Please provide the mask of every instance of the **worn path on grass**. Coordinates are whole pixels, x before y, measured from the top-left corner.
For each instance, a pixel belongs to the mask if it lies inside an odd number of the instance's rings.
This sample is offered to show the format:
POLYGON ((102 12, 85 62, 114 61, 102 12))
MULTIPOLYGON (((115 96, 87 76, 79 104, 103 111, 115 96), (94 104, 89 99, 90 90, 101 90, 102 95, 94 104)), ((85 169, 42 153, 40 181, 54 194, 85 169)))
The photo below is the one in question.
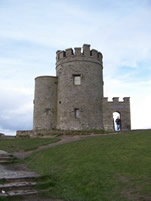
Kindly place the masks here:
POLYGON ((38 152, 38 151, 46 149, 51 147, 55 147, 55 146, 68 143, 81 140, 82 139, 90 138, 98 136, 107 136, 114 135, 118 135, 121 133, 112 133, 108 134, 95 134, 83 135, 69 136, 65 135, 57 137, 61 140, 60 141, 53 143, 45 145, 40 146, 37 148, 33 150, 22 152, 24 151, 20 152, 14 152, 13 154, 16 158, 23 159, 24 159, 29 156, 33 153, 38 152))

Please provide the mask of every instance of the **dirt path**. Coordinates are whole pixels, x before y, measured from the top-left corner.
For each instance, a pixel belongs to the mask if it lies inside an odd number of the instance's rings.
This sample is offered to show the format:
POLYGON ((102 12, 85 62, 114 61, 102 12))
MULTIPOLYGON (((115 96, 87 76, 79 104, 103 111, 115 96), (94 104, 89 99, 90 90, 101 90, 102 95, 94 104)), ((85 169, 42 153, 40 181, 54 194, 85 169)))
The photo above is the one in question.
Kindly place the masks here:
MULTIPOLYGON (((31 171, 23 164, 15 164, 9 163, 11 164, 4 165, 0 165, 0 178, 9 178, 17 179, 17 181, 19 182, 21 181, 18 181, 20 178, 24 178, 24 180, 29 177, 38 177, 39 175, 31 171)), ((106 136, 113 135, 113 133, 111 134, 97 134, 85 135, 69 136, 65 135, 63 136, 59 136, 60 141, 50 144, 41 146, 33 150, 25 152, 19 152, 13 153, 14 156, 20 159, 24 159, 33 153, 42 150, 52 147, 58 146, 59 145, 77 141, 88 138, 92 138, 98 136, 106 136)), ((62 200, 54 199, 41 197, 40 195, 36 194, 34 195, 22 196, 21 201, 60 201, 64 201, 62 200)), ((0 154, 3 155, 9 155, 8 153, 1 150, 0 149, 0 154)), ((117 134, 119 134, 118 132, 117 134)))
POLYGON ((24 152, 16 152, 12 154, 17 158, 22 159, 24 159, 33 153, 38 152, 38 151, 46 149, 51 147, 55 147, 55 146, 68 143, 81 140, 82 139, 90 138, 98 136, 104 136, 117 135, 120 133, 112 133, 110 134, 92 134, 85 136, 84 135, 71 136, 63 135, 65 136, 59 136, 60 141, 58 141, 58 142, 45 145, 43 145, 33 150, 28 151, 24 152))
MULTIPOLYGON (((33 150, 25 152, 19 152, 13 153, 14 156, 20 159, 24 159, 29 156, 33 153, 52 147, 54 147, 62 144, 66 144, 72 142, 78 141, 83 139, 96 137, 99 136, 108 136, 117 134, 121 134, 119 133, 114 133, 109 134, 93 134, 85 136, 84 135, 74 136, 59 136, 60 139, 61 140, 55 143, 50 144, 41 146, 33 150)), ((34 195, 23 196, 21 199, 21 201, 54 201, 62 201, 64 200, 56 199, 46 198, 42 196, 36 194, 34 195)), ((24 166, 24 164, 15 165, 11 165, 11 164, 7 166, 7 171, 12 171, 12 170, 16 172, 21 171, 29 171, 27 167, 24 166)))

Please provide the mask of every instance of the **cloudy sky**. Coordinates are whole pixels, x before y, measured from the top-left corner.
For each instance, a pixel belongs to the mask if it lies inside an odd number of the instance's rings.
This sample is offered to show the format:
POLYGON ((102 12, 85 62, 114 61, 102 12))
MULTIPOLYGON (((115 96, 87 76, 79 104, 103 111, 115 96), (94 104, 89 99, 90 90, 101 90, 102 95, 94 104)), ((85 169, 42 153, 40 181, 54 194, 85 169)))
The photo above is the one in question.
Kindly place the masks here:
POLYGON ((151 0, 79 0, 59 0, 55 1, 49 0, 0 0, 0 95, 0 131, 9 134, 15 133, 16 130, 25 129, 32 129, 33 108, 34 86, 34 77, 41 75, 55 75, 55 54, 57 50, 62 50, 72 47, 82 47, 83 43, 91 44, 91 48, 96 49, 102 52, 104 57, 104 80, 105 84, 104 91, 104 96, 109 98, 118 97, 121 99, 126 96, 131 97, 131 116, 133 129, 144 128, 151 128, 151 34, 151 0))

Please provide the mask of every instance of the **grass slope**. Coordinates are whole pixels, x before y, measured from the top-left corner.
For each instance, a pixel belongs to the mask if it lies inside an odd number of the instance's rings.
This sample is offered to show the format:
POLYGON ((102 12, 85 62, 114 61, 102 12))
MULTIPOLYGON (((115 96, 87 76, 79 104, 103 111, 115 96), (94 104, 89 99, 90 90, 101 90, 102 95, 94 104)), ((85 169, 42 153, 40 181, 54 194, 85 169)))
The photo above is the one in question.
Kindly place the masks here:
POLYGON ((61 198, 67 201, 134 201, 147 201, 151 200, 151 131, 141 131, 140 132, 136 132, 118 135, 106 136, 100 136, 66 144, 47 149, 34 154, 26 160, 27 165, 34 170, 42 175, 49 175, 46 186, 48 189, 47 195, 56 198, 61 198))
POLYGON ((42 145, 44 145, 52 143, 59 141, 59 139, 57 138, 47 138, 49 139, 43 138, 31 138, 33 139, 27 138, 23 138, 25 139, 20 138, 16 138, 14 139, 0 139, 0 150, 5 150, 3 151, 11 152, 26 151, 34 149, 42 145))

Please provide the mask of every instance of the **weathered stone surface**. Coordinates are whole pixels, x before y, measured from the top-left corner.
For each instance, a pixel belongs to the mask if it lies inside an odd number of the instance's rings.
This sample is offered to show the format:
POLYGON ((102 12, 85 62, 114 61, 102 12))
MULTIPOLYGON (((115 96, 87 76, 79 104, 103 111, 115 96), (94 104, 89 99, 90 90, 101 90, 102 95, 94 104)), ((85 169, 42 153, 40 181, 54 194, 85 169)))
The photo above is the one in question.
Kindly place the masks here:
POLYGON ((58 86, 57 117, 57 129, 66 130, 78 130, 99 129, 103 129, 102 114, 102 107, 103 89, 102 66, 102 62, 98 60, 97 56, 90 56, 90 45, 84 45, 83 49, 84 53, 79 56, 77 55, 70 56, 66 55, 63 59, 58 60, 56 64, 56 68, 58 80, 58 86), (81 80, 81 85, 75 85, 73 79, 75 75, 79 75, 81 80), (75 109, 79 110, 79 115, 76 119, 75 114, 75 109))
POLYGON ((4 189, 0 194, 0 197, 8 197, 17 196, 22 195, 20 196, 26 195, 30 195, 39 193, 38 192, 38 190, 32 189, 19 190, 21 189, 17 190, 13 191, 15 190, 6 191, 5 193, 4 189))
POLYGON ((32 172, 27 171, 17 170, 16 171, 14 170, 7 169, 7 168, 6 164, 4 167, 4 165, 0 165, 0 179, 21 179, 30 178, 37 177, 38 175, 32 172))
POLYGON ((6 151, 0 150, 0 155, 8 155, 8 153, 6 151))
MULTIPOLYGON (((55 129, 66 130, 82 130, 99 129, 112 130, 114 129, 113 122, 113 112, 119 112, 121 116, 122 125, 121 130, 127 130, 131 129, 130 110, 130 100, 126 97, 123 102, 120 102, 118 97, 113 98, 113 102, 109 102, 108 99, 103 97, 103 84, 104 86, 103 77, 103 60, 102 62, 103 57, 101 53, 94 49, 90 50, 90 45, 84 44, 82 49, 80 48, 69 48, 64 51, 57 51, 56 56, 56 77, 50 76, 41 76, 36 78, 35 83, 34 112, 34 131, 29 134, 33 136, 35 130, 46 130, 46 131, 55 129)), ((23 137, 23 133, 19 132, 23 137)))
POLYGON ((34 194, 38 192, 33 187, 37 184, 34 180, 34 179, 39 177, 39 175, 33 172, 32 172, 25 170, 21 170, 22 168, 17 167, 14 163, 10 165, 7 165, 11 163, 12 163, 12 158, 14 158, 14 156, 4 151, 0 150, 0 198, 1 197, 13 196, 18 195, 34 194), (7 161, 7 164, 4 165, 1 164, 1 159, 7 161))
POLYGON ((51 129, 56 128, 56 114, 57 106, 56 108, 57 102, 57 77, 49 76, 40 76, 35 79, 35 88, 34 107, 34 129, 51 129))
POLYGON ((103 101, 103 119, 104 129, 107 130, 113 130, 113 114, 114 112, 118 112, 120 114, 121 118, 121 130, 130 130, 131 128, 130 110, 130 98, 128 97, 123 98, 124 101, 120 102, 118 97, 114 98, 113 97, 113 101, 108 101, 108 98, 104 98, 103 101))

